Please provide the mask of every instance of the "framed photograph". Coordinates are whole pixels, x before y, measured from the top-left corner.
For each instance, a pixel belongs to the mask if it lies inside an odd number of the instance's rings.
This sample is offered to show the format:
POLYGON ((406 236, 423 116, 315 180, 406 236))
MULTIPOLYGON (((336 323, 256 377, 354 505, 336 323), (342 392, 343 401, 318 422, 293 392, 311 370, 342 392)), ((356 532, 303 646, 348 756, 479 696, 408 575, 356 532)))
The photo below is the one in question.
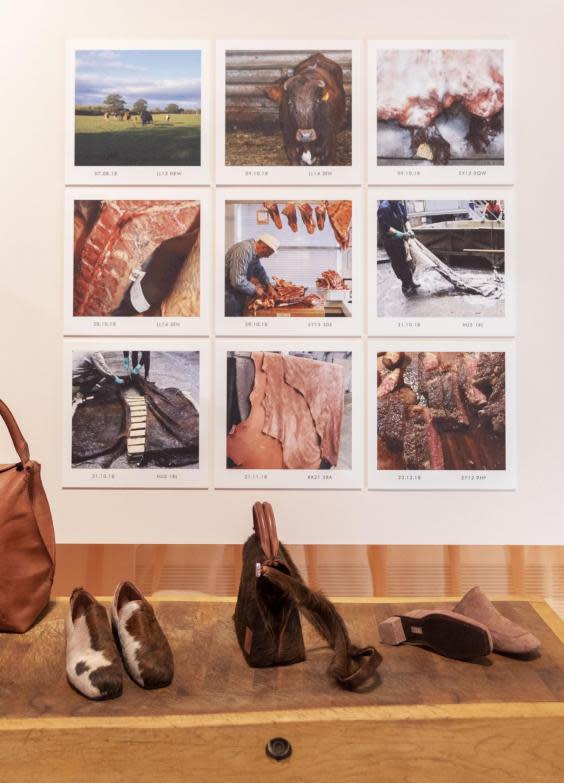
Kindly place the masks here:
POLYGON ((515 333, 515 264, 513 234, 515 207, 510 189, 417 189, 379 188, 368 191, 368 328, 371 335, 509 336, 515 333))
POLYGON ((217 180, 219 184, 317 184, 360 184, 362 180, 360 104, 361 51, 359 42, 343 40, 303 41, 298 46, 296 40, 252 40, 218 41, 216 66, 217 180))
POLYGON ((208 486, 208 418, 210 387, 208 344, 205 340, 152 340, 126 339, 86 340, 68 339, 64 346, 64 408, 63 487, 119 487, 180 488, 208 486))
POLYGON ((457 341, 441 340, 411 341, 389 339, 368 341, 368 480, 370 489, 420 490, 424 489, 501 490, 516 489, 516 433, 514 345, 508 341, 457 341))
POLYGON ((506 40, 385 40, 368 42, 368 166, 369 182, 375 184, 510 184, 512 180, 512 97, 511 66, 512 44, 506 40))
POLYGON ((220 339, 216 341, 215 452, 215 486, 222 488, 295 488, 331 489, 361 488, 363 479, 362 419, 363 413, 361 356, 362 346, 360 340, 305 341, 273 339, 262 341, 220 339))
POLYGON ((361 195, 359 190, 242 188, 217 190, 216 227, 216 332, 225 335, 285 335, 360 335, 362 330, 361 303, 363 299, 361 195))
POLYGON ((77 185, 133 184, 148 185, 206 184, 209 178, 209 140, 210 131, 209 100, 209 51, 207 42, 180 40, 108 40, 76 40, 67 42, 66 93, 66 184, 77 185))
POLYGON ((209 333, 209 284, 211 261, 208 247, 210 228, 209 189, 162 188, 142 189, 108 188, 67 188, 65 195, 65 253, 64 298, 65 333, 72 335, 200 335, 209 333))

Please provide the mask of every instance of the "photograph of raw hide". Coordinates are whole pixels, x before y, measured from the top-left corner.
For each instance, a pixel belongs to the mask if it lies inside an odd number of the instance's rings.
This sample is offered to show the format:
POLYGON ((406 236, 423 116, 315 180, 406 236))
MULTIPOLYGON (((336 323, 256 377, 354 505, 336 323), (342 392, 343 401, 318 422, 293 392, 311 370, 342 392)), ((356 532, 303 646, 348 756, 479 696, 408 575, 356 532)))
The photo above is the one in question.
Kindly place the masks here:
POLYGON ((352 457, 352 386, 351 375, 352 355, 346 352, 248 352, 234 351, 227 354, 227 430, 226 456, 228 468, 273 470, 280 469, 303 470, 334 469, 350 469, 352 457))
POLYGON ((266 201, 227 201, 225 205, 225 315, 249 317, 352 317, 352 224, 353 208, 351 200, 322 200, 266 201), (266 256, 260 248, 265 241, 275 246, 266 248, 266 256))
POLYGON ((378 165, 456 165, 473 166, 504 165, 504 51, 499 49, 383 49, 377 52, 377 151, 378 165))
POLYGON ((199 459, 199 352, 195 351, 73 351, 72 389, 73 399, 72 434, 72 468, 128 469, 135 468, 198 468, 199 459))
POLYGON ((75 200, 74 212, 73 316, 95 316, 194 317, 200 315, 200 201, 145 200, 75 200))
POLYGON ((352 126, 351 115, 352 51, 272 50, 227 50, 225 56, 225 165, 231 166, 350 166, 352 161, 352 126))
POLYGON ((472 198, 467 200, 416 200, 402 201, 382 200, 378 202, 377 297, 377 316, 393 318, 426 317, 461 318, 465 317, 502 318, 505 314, 505 201, 472 198))
POLYGON ((377 461, 379 470, 506 470, 505 416, 505 352, 426 352, 412 353, 388 352, 377 355, 377 461))

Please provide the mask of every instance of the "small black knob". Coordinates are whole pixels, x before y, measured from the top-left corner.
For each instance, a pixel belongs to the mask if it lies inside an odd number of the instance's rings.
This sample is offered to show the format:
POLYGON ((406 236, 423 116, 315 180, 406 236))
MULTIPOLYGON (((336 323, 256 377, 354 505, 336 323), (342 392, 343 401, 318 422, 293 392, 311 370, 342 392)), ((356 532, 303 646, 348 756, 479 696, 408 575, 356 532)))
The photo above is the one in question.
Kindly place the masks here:
POLYGON ((292 752, 292 747, 289 741, 284 738, 278 737, 269 740, 266 746, 266 755, 277 761, 281 761, 289 757, 292 752))

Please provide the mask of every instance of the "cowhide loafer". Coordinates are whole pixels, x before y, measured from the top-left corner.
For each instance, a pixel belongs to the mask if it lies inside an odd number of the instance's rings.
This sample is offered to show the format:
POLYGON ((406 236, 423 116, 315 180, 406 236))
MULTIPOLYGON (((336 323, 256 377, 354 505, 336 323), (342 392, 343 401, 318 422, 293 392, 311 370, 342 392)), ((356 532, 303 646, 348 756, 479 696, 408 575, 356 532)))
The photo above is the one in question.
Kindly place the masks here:
POLYGON ((68 680, 73 687, 87 698, 95 700, 111 699, 121 695, 123 684, 123 673, 106 609, 89 593, 82 588, 76 588, 71 594, 68 611, 65 622, 66 642, 66 667, 68 680))
POLYGON ((174 671, 173 655, 169 643, 158 622, 152 607, 137 588, 130 582, 125 581, 116 588, 112 609, 112 621, 115 635, 118 639, 125 668, 134 681, 143 688, 150 689, 166 687, 172 682, 174 671))
POLYGON ((407 642, 426 646, 447 657, 466 660, 489 655, 492 651, 492 639, 487 627, 481 623, 451 611, 439 609, 422 609, 391 617, 378 625, 381 641, 386 644, 397 645, 407 642))
POLYGON ((505 617, 500 613, 483 592, 480 587, 475 586, 465 594, 461 601, 457 604, 453 611, 484 624, 490 631, 493 641, 493 648, 495 652, 518 655, 527 655, 536 651, 540 646, 540 641, 531 632, 505 617))

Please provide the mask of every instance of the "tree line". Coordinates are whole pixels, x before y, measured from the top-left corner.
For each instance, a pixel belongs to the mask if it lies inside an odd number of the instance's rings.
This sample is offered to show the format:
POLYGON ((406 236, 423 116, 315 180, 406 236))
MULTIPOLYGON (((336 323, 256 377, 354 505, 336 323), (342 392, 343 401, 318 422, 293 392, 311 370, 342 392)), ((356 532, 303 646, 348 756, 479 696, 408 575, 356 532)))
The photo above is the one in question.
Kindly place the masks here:
MULTIPOLYGON (((75 106, 75 113, 91 115, 96 114, 120 114, 127 110, 127 105, 122 96, 116 93, 112 93, 107 96, 103 104, 97 105, 79 105, 75 106)), ((184 109, 176 103, 169 103, 163 109, 159 108, 150 109, 151 113, 179 114, 183 113, 188 114, 200 114, 200 109, 184 109)), ((148 103, 145 99, 141 98, 134 102, 129 111, 134 114, 139 114, 144 111, 148 111, 148 103)))

